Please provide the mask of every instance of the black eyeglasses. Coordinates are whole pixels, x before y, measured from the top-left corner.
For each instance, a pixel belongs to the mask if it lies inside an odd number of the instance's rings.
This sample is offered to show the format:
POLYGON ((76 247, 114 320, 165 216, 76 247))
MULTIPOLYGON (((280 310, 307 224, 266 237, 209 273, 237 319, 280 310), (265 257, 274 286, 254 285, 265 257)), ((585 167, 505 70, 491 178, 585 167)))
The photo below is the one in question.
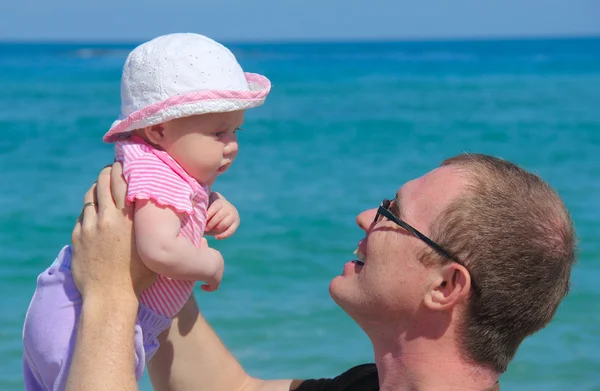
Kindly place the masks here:
POLYGON ((387 199, 384 199, 379 207, 373 223, 376 223, 381 215, 385 216, 387 218, 406 230, 419 239, 436 251, 447 258, 460 264, 462 264, 459 260, 448 251, 433 241, 413 227, 407 223, 397 217, 389 210, 391 203, 391 201, 387 199))

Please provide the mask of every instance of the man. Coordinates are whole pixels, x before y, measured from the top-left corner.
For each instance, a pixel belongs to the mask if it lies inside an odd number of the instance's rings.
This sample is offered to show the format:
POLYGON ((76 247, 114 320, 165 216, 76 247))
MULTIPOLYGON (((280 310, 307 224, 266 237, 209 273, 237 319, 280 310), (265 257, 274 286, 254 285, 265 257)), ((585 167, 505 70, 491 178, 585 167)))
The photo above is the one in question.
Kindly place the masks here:
MULTIPOLYGON (((571 269, 575 259, 574 230, 567 210, 555 192, 539 178, 506 161, 483 155, 461 155, 445 161, 439 168, 402 186, 391 201, 384 200, 378 208, 362 212, 356 221, 366 237, 358 243, 358 260, 345 264, 343 273, 330 283, 330 295, 363 329, 373 343, 375 363, 355 367, 335 379, 266 381, 249 377, 201 316, 193 299, 188 302, 171 327, 161 338, 161 348, 148 366, 155 390, 378 390, 499 390, 498 381, 523 339, 548 324, 568 290, 571 269)), ((137 258, 131 239, 130 209, 124 206, 125 185, 120 177, 120 168, 116 166, 100 174, 97 187, 98 212, 93 207, 84 208, 83 217, 74 230, 74 274, 84 300, 78 338, 68 385, 70 390, 135 390, 132 340, 137 304, 136 294, 151 283, 152 277, 137 258)), ((95 192, 92 188, 83 202, 90 203, 95 192)))

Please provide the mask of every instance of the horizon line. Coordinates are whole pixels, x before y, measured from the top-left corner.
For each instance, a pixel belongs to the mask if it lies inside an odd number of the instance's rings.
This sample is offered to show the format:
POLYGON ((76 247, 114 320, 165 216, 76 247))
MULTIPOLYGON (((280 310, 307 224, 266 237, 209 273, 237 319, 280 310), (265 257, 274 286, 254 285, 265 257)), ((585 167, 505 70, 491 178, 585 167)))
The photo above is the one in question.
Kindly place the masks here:
MULTIPOLYGON (((322 44, 345 43, 413 43, 472 42, 489 41, 540 41, 584 39, 600 39, 600 32, 590 34, 555 34, 523 35, 510 35, 464 36, 434 37, 366 37, 324 38, 297 38, 275 39, 228 39, 218 41, 230 45, 248 45, 258 44, 275 45, 298 44, 322 44)), ((65 38, 48 39, 38 38, 0 38, 0 44, 24 44, 75 45, 87 44, 98 45, 106 44, 119 45, 136 45, 153 38, 131 38, 99 39, 93 38, 87 39, 65 38)))

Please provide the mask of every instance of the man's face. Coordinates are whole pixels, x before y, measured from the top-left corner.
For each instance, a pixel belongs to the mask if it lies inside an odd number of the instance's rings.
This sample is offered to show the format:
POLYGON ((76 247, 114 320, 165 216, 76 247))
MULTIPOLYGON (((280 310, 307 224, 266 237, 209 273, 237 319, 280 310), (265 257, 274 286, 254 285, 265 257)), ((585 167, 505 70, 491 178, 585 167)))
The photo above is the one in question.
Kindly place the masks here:
MULTIPOLYGON (((383 217, 374 223, 376 208, 362 212, 357 217, 357 225, 367 234, 358 244, 359 259, 364 260, 364 265, 351 261, 345 265, 342 275, 335 277, 330 285, 330 293, 335 302, 339 305, 362 326, 372 323, 397 322, 409 322, 421 305, 426 291, 431 284, 431 268, 426 267, 419 261, 418 256, 426 244, 393 222, 383 217)), ((395 215, 426 235, 430 234, 429 228, 437 216, 461 193, 466 182, 465 176, 456 167, 444 166, 430 172, 422 177, 408 182, 397 191, 396 198, 390 208, 395 215)))

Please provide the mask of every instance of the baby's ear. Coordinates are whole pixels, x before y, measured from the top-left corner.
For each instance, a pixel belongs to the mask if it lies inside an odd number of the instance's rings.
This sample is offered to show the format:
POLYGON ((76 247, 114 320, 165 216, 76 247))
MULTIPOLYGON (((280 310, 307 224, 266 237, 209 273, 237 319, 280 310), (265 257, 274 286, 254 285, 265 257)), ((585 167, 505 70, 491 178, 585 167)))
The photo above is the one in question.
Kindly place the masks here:
POLYGON ((164 132, 164 128, 163 124, 157 124, 159 125, 154 125, 144 128, 144 133, 148 141, 153 144, 157 145, 161 145, 164 140, 165 135, 164 132))

